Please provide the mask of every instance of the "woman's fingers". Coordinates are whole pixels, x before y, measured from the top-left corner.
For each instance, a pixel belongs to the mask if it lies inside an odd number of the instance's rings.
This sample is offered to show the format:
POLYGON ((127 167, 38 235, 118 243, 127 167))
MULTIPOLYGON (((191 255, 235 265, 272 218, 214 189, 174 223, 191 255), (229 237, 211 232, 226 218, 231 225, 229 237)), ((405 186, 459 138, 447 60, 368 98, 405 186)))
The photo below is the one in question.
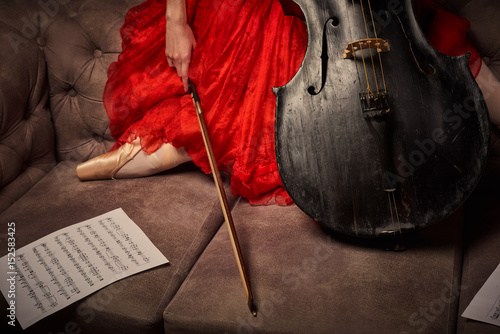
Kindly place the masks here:
POLYGON ((181 79, 184 87, 185 92, 187 92, 189 88, 188 85, 188 81, 189 67, 190 61, 181 61, 178 66, 176 66, 177 71, 178 75, 181 79))
POLYGON ((185 92, 187 92, 189 88, 188 84, 189 70, 191 54, 189 56, 181 58, 178 58, 167 56, 167 59, 168 65, 176 70, 177 74, 181 79, 184 87, 185 92))
POLYGON ((166 53, 168 65, 175 68, 179 77, 181 78, 185 91, 188 92, 188 77, 191 58, 193 50, 196 44, 196 40, 190 27, 186 24, 177 24, 174 22, 169 25, 167 21, 166 49, 166 53))

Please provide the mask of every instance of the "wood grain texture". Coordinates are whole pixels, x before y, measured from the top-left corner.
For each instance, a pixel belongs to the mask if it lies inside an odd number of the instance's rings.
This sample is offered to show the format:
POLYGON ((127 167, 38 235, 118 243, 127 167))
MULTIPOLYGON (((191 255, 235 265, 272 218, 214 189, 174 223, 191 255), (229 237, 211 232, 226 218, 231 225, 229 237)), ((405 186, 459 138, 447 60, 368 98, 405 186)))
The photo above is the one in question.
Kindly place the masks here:
MULTIPOLYGON (((470 193, 480 177, 487 152, 489 137, 489 124, 486 107, 479 89, 468 67, 468 56, 450 57, 438 53, 427 41, 414 17, 410 0, 371 1, 377 35, 389 42, 390 51, 381 53, 381 59, 387 90, 390 116, 383 121, 388 132, 382 136, 382 153, 368 121, 363 116, 359 93, 367 84, 364 75, 356 74, 363 65, 360 51, 355 59, 343 59, 343 53, 353 34, 348 28, 346 12, 351 12, 354 8, 343 0, 315 1, 296 0, 306 19, 308 34, 308 46, 302 66, 292 80, 284 86, 274 89, 277 101, 276 116, 276 152, 280 174, 286 189, 298 207, 327 227, 338 232, 363 237, 378 237, 393 233, 419 230, 444 218, 456 210, 470 193), (388 193, 384 184, 393 185, 397 212, 389 207, 388 193)), ((369 73, 373 73, 372 61, 365 61, 369 73)), ((377 75, 381 73, 376 54, 375 69, 377 75)), ((351 26, 356 26, 353 15, 350 19, 351 26)), ((359 11, 359 0, 355 0, 355 8, 359 11)), ((356 17, 362 24, 362 15, 356 17)))

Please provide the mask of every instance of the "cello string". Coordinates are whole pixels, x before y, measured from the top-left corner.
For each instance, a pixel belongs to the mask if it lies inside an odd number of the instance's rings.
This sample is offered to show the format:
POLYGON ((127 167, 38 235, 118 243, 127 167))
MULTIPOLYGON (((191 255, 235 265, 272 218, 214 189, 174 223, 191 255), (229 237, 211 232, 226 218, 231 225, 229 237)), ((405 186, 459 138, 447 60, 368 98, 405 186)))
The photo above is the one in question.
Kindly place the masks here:
MULTIPOLYGON (((346 14, 348 26, 349 30, 350 40, 353 41, 352 33, 349 15, 348 9, 348 5, 347 0, 345 0, 346 14)), ((358 66, 357 61, 354 61, 358 79, 358 81, 360 88, 361 96, 364 97, 364 92, 362 88, 360 73, 358 66)), ((355 52, 353 44, 351 42, 351 51, 353 54, 353 56, 355 56, 355 52)))
MULTIPOLYGON (((387 89, 386 84, 384 69, 383 69, 381 53, 377 51, 378 55, 381 72, 384 90, 386 94, 387 93, 387 89)), ((370 0, 368 0, 369 12, 370 12, 371 20, 375 37, 377 40, 378 38, 378 36, 374 19, 370 0)))
MULTIPOLYGON (((391 218, 391 222, 394 230, 402 234, 401 226, 395 197, 393 191, 388 191, 388 201, 391 218)), ((368 94, 373 94, 370 87, 365 59, 363 52, 363 48, 361 44, 359 44, 367 86, 368 94)), ((369 48, 374 75, 375 82, 378 94, 379 93, 379 89, 377 77, 375 69, 375 63, 373 59, 373 54, 371 48, 369 48)), ((353 41, 347 0, 345 0, 346 14, 349 30, 350 39, 353 41)), ((357 20, 356 12, 354 4, 354 0, 352 0, 353 13, 357 28, 358 40, 361 40, 359 23, 357 20)), ((367 38, 369 38, 367 21, 366 20, 363 4, 363 0, 360 0, 362 14, 367 38)), ((382 79, 385 92, 387 93, 384 71, 382 65, 380 52, 377 51, 382 75, 382 79)), ((372 12, 370 0, 368 0, 368 5, 373 26, 375 38, 378 38, 372 12)), ((364 92, 362 88, 360 75, 357 63, 357 61, 355 62, 361 94, 364 97, 364 92)), ((355 57, 355 52, 353 44, 351 42, 351 51, 355 57)), ((357 225, 356 220, 353 224, 357 225)))
MULTIPOLYGON (((376 76, 375 64, 372 49, 373 48, 369 47, 370 58, 371 60, 373 73, 377 94, 380 94, 377 75, 376 76)), ((363 4, 363 0, 360 1, 361 12, 365 29, 366 37, 368 39, 370 38, 368 30, 368 26, 367 24, 365 12, 363 4)), ((368 0, 368 2, 369 4, 369 0, 368 0)))
POLYGON ((394 191, 391 191, 391 195, 394 207, 395 214, 398 226, 397 227, 398 231, 399 230, 400 235, 402 235, 402 230, 400 221, 399 216, 398 210, 397 209, 396 200, 394 195, 394 191))
MULTIPOLYGON (((388 193, 389 208, 391 215, 391 222, 395 231, 399 231, 400 236, 402 232, 397 205, 394 193, 395 189, 390 189, 388 193)), ((378 49, 381 49, 377 47, 378 59, 379 57, 380 70, 382 78, 383 85, 385 93, 387 93, 387 89, 386 85, 385 76, 380 53, 378 49)), ((370 0, 367 0, 371 21, 373 28, 375 39, 378 40, 378 36, 373 16, 373 13, 370 0)), ((372 63, 375 82, 377 89, 377 94, 380 94, 378 83, 378 81, 375 69, 375 63, 373 57, 373 53, 370 47, 370 55, 372 63)), ((369 38, 368 26, 366 20, 365 12, 364 11, 363 0, 360 1, 367 38, 369 38)))
POLYGON ((395 233, 397 230, 401 236, 402 235, 401 222, 400 224, 399 214, 397 208, 396 200, 394 194, 394 190, 388 190, 387 193, 388 196, 389 208, 391 216, 391 222, 395 233))
MULTIPOLYGON (((396 200, 394 193, 394 188, 389 195, 389 202, 392 198, 391 213, 391 219, 395 230, 397 229, 401 235, 402 233, 401 225, 398 210, 396 200), (393 211, 394 209, 394 215, 396 218, 397 224, 397 228, 394 224, 393 211)), ((377 50, 382 78, 383 85, 385 93, 387 93, 387 90, 384 70, 382 62, 381 52, 377 50)), ((371 1, 367 0, 368 5, 375 38, 378 39, 378 35, 373 15, 373 11, 371 5, 371 1)))
MULTIPOLYGON (((371 90, 369 81, 368 76, 365 59, 363 51, 363 48, 361 44, 359 44, 363 65, 367 88, 368 95, 373 95, 372 91, 371 90)), ((360 34, 359 21, 358 23, 355 7, 354 0, 352 0, 354 19, 356 23, 357 28, 358 40, 362 39, 361 38, 360 34)))
POLYGON ((394 213, 392 207, 392 203, 390 193, 391 192, 387 191, 389 207, 390 212, 391 216, 391 222, 393 226, 394 229, 396 229, 394 218, 394 213))

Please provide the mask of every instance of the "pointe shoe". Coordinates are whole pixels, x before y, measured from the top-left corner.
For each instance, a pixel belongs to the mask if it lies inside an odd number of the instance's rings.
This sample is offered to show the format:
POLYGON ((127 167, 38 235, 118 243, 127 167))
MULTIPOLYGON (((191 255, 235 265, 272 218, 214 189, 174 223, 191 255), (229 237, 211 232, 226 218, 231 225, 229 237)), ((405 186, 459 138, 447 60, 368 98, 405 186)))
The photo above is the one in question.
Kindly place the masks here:
POLYGON ((158 150, 150 154, 143 151, 139 152, 132 160, 117 171, 115 178, 134 178, 148 176, 156 174, 175 167, 183 163, 191 160, 184 148, 175 148, 171 143, 164 143, 158 150))
POLYGON ((177 148, 171 144, 167 143, 162 145, 157 151, 151 154, 146 157, 151 165, 157 172, 161 172, 175 167, 181 164, 192 160, 183 147, 177 148))
POLYGON ((77 166, 76 170, 78 178, 82 181, 95 180, 114 179, 115 174, 128 162, 134 158, 141 150, 140 139, 138 138, 131 143, 126 143, 116 150, 107 153, 94 158, 77 166))

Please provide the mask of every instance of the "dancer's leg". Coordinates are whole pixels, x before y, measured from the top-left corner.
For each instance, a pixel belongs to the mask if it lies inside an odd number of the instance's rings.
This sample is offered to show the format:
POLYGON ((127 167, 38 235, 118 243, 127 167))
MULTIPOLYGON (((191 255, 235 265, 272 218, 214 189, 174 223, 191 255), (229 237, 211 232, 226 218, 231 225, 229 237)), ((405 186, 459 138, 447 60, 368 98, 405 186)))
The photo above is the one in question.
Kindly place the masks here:
POLYGON ((500 126, 500 82, 483 61, 482 65, 476 80, 482 92, 489 111, 490 120, 495 126, 500 126))
POLYGON ((83 163, 79 164, 76 169, 79 179, 83 181, 108 179, 117 178, 129 178, 147 176, 175 167, 180 164, 191 160, 183 148, 178 149, 170 144, 164 144, 156 151, 151 154, 147 154, 141 149, 139 137, 130 143, 127 143, 115 150, 99 156, 83 163))

